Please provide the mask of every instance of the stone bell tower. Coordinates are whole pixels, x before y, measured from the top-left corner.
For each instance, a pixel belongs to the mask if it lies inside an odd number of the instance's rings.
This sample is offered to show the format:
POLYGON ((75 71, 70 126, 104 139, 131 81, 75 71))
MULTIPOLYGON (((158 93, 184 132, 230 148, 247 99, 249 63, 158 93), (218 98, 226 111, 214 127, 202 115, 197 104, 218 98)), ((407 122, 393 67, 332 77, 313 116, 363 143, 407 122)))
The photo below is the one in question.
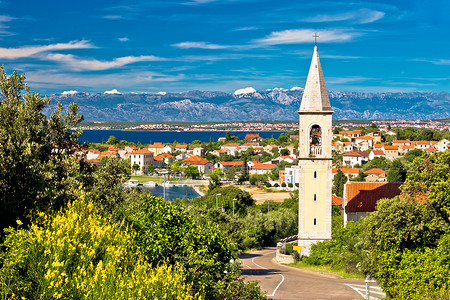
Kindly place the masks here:
POLYGON ((331 239, 332 184, 332 152, 331 148, 332 136, 332 117, 333 111, 331 107, 319 58, 316 43, 299 111, 299 222, 298 245, 302 247, 301 254, 309 256, 311 245, 317 242, 331 239))

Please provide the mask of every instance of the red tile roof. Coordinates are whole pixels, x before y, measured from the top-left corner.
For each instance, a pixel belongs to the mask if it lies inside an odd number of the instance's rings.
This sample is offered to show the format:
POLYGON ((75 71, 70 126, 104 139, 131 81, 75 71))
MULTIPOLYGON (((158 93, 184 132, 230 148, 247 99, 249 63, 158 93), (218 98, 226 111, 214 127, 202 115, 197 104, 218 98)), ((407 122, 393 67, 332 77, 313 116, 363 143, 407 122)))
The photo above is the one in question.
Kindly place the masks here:
POLYGON ((364 172, 366 174, 384 175, 386 175, 386 172, 384 170, 377 168, 373 168, 369 170, 364 172))
POLYGON ((275 167, 275 164, 267 164, 257 163, 259 164, 255 164, 252 168, 253 169, 271 169, 275 167))
POLYGON ((150 151, 146 148, 142 149, 140 149, 132 152, 131 154, 152 154, 154 153, 150 151))
POLYGON ((385 153, 381 150, 374 150, 372 151, 374 155, 385 155, 385 153))
POLYGON ((184 162, 193 165, 205 165, 211 162, 201 157, 194 155, 182 161, 184 162))
POLYGON ((346 211, 349 212, 371 212, 375 211, 376 205, 378 200, 385 198, 392 198, 401 194, 399 188, 402 183, 384 182, 351 182, 346 185, 345 189, 346 191, 346 202, 347 200, 346 211))
POLYGON ((175 157, 167 153, 164 153, 159 155, 156 157, 163 158, 173 158, 175 157))
POLYGON ((382 147, 386 150, 398 150, 398 146, 389 146, 385 145, 382 147))
POLYGON ((253 140, 255 138, 263 139, 258 135, 260 134, 247 134, 246 133, 245 140, 253 140))
POLYGON ((223 166, 232 166, 237 165, 241 166, 243 165, 243 161, 230 161, 226 162, 217 162, 223 166))
MULTIPOLYGON (((359 174, 360 169, 358 168, 340 168, 341 171, 345 174, 359 174)), ((337 168, 332 168, 332 173, 337 173, 339 169, 337 168)))
POLYGON ((341 197, 335 196, 337 195, 332 195, 332 205, 335 206, 341 206, 343 202, 343 198, 341 197))

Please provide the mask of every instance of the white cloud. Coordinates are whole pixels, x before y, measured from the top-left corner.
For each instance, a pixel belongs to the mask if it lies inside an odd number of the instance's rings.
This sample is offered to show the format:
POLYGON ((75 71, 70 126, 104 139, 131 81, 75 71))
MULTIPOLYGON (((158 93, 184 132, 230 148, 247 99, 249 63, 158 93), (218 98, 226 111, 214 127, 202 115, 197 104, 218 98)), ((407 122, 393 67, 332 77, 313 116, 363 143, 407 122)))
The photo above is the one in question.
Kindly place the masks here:
POLYGON ((105 90, 104 94, 122 94, 116 89, 112 89, 114 90, 106 91, 105 90))
POLYGON ((450 59, 437 59, 433 60, 423 59, 413 59, 412 61, 422 62, 426 62, 431 63, 437 65, 450 65, 450 59))
POLYGON ((258 27, 254 26, 249 26, 247 27, 243 27, 237 28, 233 31, 247 31, 260 29, 258 27))
POLYGON ((26 46, 14 48, 0 48, 0 58, 9 59, 14 59, 28 57, 44 52, 47 52, 57 50, 80 49, 95 48, 90 42, 85 40, 79 41, 71 41, 67 43, 59 43, 46 45, 26 46))
POLYGON ((27 83, 33 88, 41 88, 53 90, 56 88, 68 88, 82 90, 88 89, 92 91, 97 91, 101 89, 107 89, 113 86, 119 89, 125 90, 131 87, 141 86, 146 88, 158 82, 182 82, 185 78, 185 74, 169 75, 161 73, 148 71, 144 72, 127 72, 123 74, 82 74, 62 72, 56 72, 48 70, 40 70, 27 72, 27 83))
POLYGON ((122 67, 122 66, 138 62, 151 61, 165 61, 165 58, 157 57, 152 55, 140 56, 128 56, 116 58, 111 61, 102 61, 95 59, 83 59, 73 55, 69 54, 57 54, 49 54, 45 57, 50 60, 65 64, 73 70, 79 71, 88 70, 93 71, 100 70, 104 70, 122 67))
POLYGON ((221 45, 213 44, 206 42, 180 42, 182 43, 173 44, 171 45, 178 48, 187 49, 193 48, 204 49, 225 49, 231 47, 226 45, 221 45))
POLYGON ((129 38, 127 37, 122 37, 117 39, 121 42, 125 42, 129 41, 129 38))
POLYGON ((368 9, 363 8, 358 10, 348 12, 333 14, 320 14, 313 17, 302 19, 302 21, 307 22, 319 23, 324 22, 328 22, 345 21, 349 20, 353 22, 353 23, 357 23, 362 24, 371 23, 383 18, 385 15, 385 13, 380 11, 368 9))
MULTIPOLYGON (((262 45, 271 45, 288 44, 311 43, 313 40, 313 36, 316 31, 309 29, 294 29, 292 30, 286 30, 277 32, 273 32, 264 38, 255 40, 255 43, 262 45)), ((352 32, 344 30, 337 29, 335 30, 321 30, 317 31, 319 38, 319 42, 342 42, 351 40, 355 37, 360 35, 360 33, 352 32)))
POLYGON ((78 93, 78 91, 74 90, 68 90, 70 91, 65 91, 60 94, 64 95, 73 95, 78 93))
POLYGON ((254 93, 257 91, 252 87, 247 87, 245 88, 239 89, 234 92, 233 94, 236 95, 249 94, 254 93))
POLYGON ((12 33, 6 30, 6 29, 10 27, 4 24, 11 21, 15 19, 15 18, 5 15, 0 15, 0 36, 6 36, 13 35, 12 33))

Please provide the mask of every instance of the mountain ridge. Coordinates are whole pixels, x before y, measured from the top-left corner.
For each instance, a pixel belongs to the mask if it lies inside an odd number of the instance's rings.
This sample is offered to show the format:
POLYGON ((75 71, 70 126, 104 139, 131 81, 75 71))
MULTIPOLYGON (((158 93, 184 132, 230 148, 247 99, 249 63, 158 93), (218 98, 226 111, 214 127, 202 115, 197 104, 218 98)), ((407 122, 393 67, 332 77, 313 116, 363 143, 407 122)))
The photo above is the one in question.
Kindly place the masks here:
MULTIPOLYGON (((242 121, 257 120, 280 121, 297 120, 303 89, 299 88, 287 89, 278 88, 266 90, 253 90, 253 88, 244 88, 238 93, 230 93, 214 91, 189 91, 177 93, 166 92, 150 93, 96 93, 74 92, 49 95, 51 104, 43 110, 49 116, 54 109, 57 102, 61 102, 65 107, 71 102, 79 103, 79 112, 89 121, 192 121, 196 122, 207 121, 242 121)), ((328 91, 331 104, 334 111, 333 119, 403 119, 446 118, 450 117, 450 94, 446 92, 437 93, 425 92, 392 93, 394 92, 375 93, 328 91)))

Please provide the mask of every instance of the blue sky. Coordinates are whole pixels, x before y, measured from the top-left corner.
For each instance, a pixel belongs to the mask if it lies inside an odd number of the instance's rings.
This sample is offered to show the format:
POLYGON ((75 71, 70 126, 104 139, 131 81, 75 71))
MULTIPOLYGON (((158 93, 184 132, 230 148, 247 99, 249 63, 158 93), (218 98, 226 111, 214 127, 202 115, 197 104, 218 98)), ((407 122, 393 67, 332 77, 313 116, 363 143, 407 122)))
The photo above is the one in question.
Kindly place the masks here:
POLYGON ((340 91, 384 92, 430 91, 435 92, 450 91, 450 0, 370 1, 365 2, 313 1, 195 0, 105 1, 48 1, 0 0, 0 61, 9 73, 15 70, 26 75, 28 83, 32 90, 45 94, 58 93, 71 90, 97 92, 115 89, 121 92, 175 92, 191 90, 213 90, 229 92, 249 86, 259 89, 304 87, 314 45, 313 33, 318 32, 319 53, 328 89, 340 91))

